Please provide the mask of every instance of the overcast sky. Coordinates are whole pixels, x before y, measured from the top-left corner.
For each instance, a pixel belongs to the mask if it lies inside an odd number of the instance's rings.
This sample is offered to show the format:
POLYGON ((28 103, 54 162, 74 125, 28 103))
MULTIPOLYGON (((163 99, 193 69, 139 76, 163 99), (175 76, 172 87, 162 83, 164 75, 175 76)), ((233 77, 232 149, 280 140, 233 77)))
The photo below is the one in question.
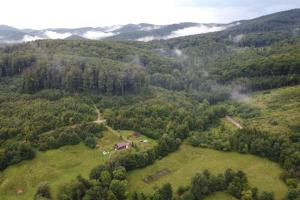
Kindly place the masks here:
POLYGON ((14 26, 18 28, 33 28, 38 29, 56 27, 79 27, 92 26, 92 27, 143 22, 147 23, 162 24, 166 24, 182 22, 223 23, 244 19, 248 19, 275 12, 295 8, 300 8, 300 0, 1 0, 0 5, 0 24, 4 24, 14 26))

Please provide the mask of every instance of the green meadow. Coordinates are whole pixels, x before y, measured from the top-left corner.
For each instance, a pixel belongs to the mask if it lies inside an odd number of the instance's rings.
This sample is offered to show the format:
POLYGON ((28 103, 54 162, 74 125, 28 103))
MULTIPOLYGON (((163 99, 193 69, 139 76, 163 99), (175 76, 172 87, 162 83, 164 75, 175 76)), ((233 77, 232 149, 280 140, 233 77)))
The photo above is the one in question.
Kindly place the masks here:
POLYGON ((55 196, 58 187, 75 178, 79 174, 85 177, 88 177, 89 171, 95 166, 105 161, 106 159, 98 149, 93 150, 82 144, 72 146, 66 146, 55 150, 51 150, 44 152, 38 152, 36 158, 32 160, 22 162, 16 165, 10 167, 2 172, 0 176, 0 195, 2 200, 26 200, 31 199, 34 195, 37 185, 41 182, 45 181, 49 182, 55 196))
POLYGON ((210 149, 198 148, 183 144, 179 150, 156 162, 152 165, 141 169, 135 170, 129 173, 129 192, 137 191, 141 191, 146 193, 150 193, 156 187, 168 182, 172 184, 174 191, 181 185, 187 185, 190 183, 190 179, 197 173, 207 169, 213 173, 223 173, 228 168, 243 170, 247 175, 251 186, 254 186, 266 191, 273 191, 275 195, 275 199, 282 199, 287 191, 287 187, 280 178, 280 175, 283 171, 278 164, 269 160, 251 155, 240 154, 233 152, 222 152, 210 149), (157 172, 163 169, 169 169, 170 173, 161 177, 155 181, 148 184, 143 181, 144 178, 157 172))
POLYGON ((141 149, 144 148, 148 148, 155 144, 154 141, 144 136, 137 138, 130 137, 133 131, 116 131, 109 128, 104 134, 104 138, 99 138, 97 148, 91 149, 81 143, 77 145, 66 146, 53 150, 49 150, 45 152, 37 152, 36 157, 32 160, 24 161, 18 164, 12 166, 1 172, 0 173, 0 200, 25 200, 32 199, 39 183, 45 181, 49 182, 52 189, 53 196, 55 197, 59 187, 68 182, 76 178, 76 176, 80 174, 84 177, 88 178, 89 173, 92 168, 106 161, 117 153, 128 153, 128 151, 123 151, 117 152, 113 150, 113 145, 121 141, 125 137, 138 144, 139 140, 147 140, 146 144, 135 145, 141 149), (105 155, 103 153, 104 151, 109 153, 105 155))
POLYGON ((270 90, 265 92, 259 92, 251 95, 250 99, 247 103, 255 107, 260 109, 261 114, 260 116, 244 120, 251 125, 271 132, 277 134, 286 134, 291 132, 295 132, 300 130, 299 122, 300 120, 300 86, 299 86, 288 87, 270 90))

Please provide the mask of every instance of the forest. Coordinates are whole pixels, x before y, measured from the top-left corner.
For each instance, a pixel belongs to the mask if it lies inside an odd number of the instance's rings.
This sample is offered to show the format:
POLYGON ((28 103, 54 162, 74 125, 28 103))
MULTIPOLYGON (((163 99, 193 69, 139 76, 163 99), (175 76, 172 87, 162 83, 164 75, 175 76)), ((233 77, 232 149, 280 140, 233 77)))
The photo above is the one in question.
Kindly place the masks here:
MULTIPOLYGON (((34 187, 35 193, 31 199, 38 200, 176 200, 202 200, 218 192, 223 192, 237 199, 246 200, 269 200, 278 199, 273 191, 266 191, 251 184, 248 178, 256 175, 246 173, 241 169, 228 169, 220 173, 212 173, 210 169, 195 172, 188 185, 183 185, 174 189, 172 181, 157 186, 149 193, 141 191, 129 192, 128 176, 138 169, 144 169, 179 151, 184 144, 201 149, 211 149, 224 152, 237 152, 242 155, 250 154, 276 165, 282 171, 278 180, 285 184, 287 193, 283 195, 285 200, 296 200, 300 198, 300 141, 299 128, 294 123, 299 115, 298 88, 300 81, 300 37, 298 32, 289 32, 300 24, 299 10, 250 20, 222 31, 159 41, 146 42, 110 40, 97 41, 91 40, 40 40, 0 48, 0 194, 5 200, 10 198, 21 199, 29 187, 34 187), (87 166, 91 169, 87 177, 78 170, 78 176, 55 185, 48 179, 37 183, 28 182, 22 190, 6 184, 6 173, 34 160, 49 152, 70 148, 70 152, 76 154, 71 149, 83 143, 81 151, 94 152, 102 161, 96 166, 87 166), (251 119, 262 123, 265 105, 250 103, 252 95, 266 95, 279 88, 293 88, 294 97, 282 95, 290 109, 296 111, 285 122, 289 130, 280 133, 254 126, 251 119), (112 148, 117 142, 129 142, 133 146, 128 150, 118 152, 112 148), (226 116, 232 116, 243 124, 242 128, 226 125, 226 116)), ((69 168, 76 167, 79 163, 63 164, 54 162, 53 166, 67 174, 69 168)), ((275 96, 268 104, 272 110, 278 109, 273 102, 283 100, 275 96)), ((271 116, 269 121, 275 129, 279 123, 271 116)), ((259 180, 263 177, 254 177, 259 180)))

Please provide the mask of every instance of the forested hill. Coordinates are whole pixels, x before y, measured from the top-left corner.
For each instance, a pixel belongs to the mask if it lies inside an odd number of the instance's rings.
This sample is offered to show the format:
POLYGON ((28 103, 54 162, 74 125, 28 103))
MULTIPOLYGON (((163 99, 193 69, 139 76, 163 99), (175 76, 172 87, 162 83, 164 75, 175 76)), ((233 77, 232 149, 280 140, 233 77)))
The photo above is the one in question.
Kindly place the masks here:
POLYGON ((299 118, 300 86, 300 10, 297 9, 240 22, 222 31, 172 39, 147 42, 106 40, 102 41, 88 40, 77 37, 70 37, 64 40, 41 40, 0 48, 0 199, 54 199, 64 200, 69 199, 116 199, 121 200, 170 199, 189 199, 198 200, 217 191, 225 191, 239 199, 281 199, 290 187, 286 199, 299 199, 300 157, 299 134, 300 126, 296 123, 299 118), (154 195, 141 193, 137 187, 127 188, 127 171, 138 169, 145 170, 139 180, 160 178, 152 185, 143 181, 149 188, 160 182, 179 182, 180 186, 175 194, 168 183, 166 197, 162 189, 154 189, 154 195), (236 172, 228 169, 224 175, 215 176, 206 171, 192 179, 190 186, 184 184, 182 177, 188 178, 186 172, 192 173, 195 168, 207 166, 214 173, 218 170, 217 165, 223 168, 229 163, 234 163, 233 168, 241 169, 245 166, 251 166, 251 171, 247 171, 248 178, 258 180, 257 184, 248 183, 246 176, 242 171, 236 172), (214 151, 201 151, 203 147, 223 151, 235 151, 241 154, 226 153, 229 159, 221 160, 224 155, 214 151), (266 158, 279 164, 281 168, 268 160, 246 157, 242 154, 250 154, 266 158), (125 151, 118 151, 118 144, 131 146, 125 151), (146 168, 153 164, 155 170, 150 173, 146 168), (129 197, 128 189, 138 192, 129 197), (53 188, 52 192, 43 181, 49 181, 49 185, 53 188), (241 125, 238 129, 231 122, 235 121, 241 125), (194 150, 188 148, 188 157, 185 148, 192 144, 194 150), (194 162, 193 156, 200 158, 198 163, 194 162), (169 167, 178 164, 182 169, 169 167), (168 163, 164 166, 156 167, 160 163, 168 163), (176 161, 165 160, 166 156, 176 161), (271 164, 278 170, 272 171, 271 164), (175 181, 168 178, 177 176, 175 181), (92 149, 86 149, 81 143, 92 149), (99 165, 92 169, 97 161, 99 165), (180 165, 186 162, 190 165, 180 165))
POLYGON ((0 56, 0 77, 13 77, 17 75, 23 79, 18 88, 22 91, 32 93, 45 89, 62 89, 74 92, 91 91, 102 94, 122 95, 126 93, 136 93, 151 86, 156 86, 171 90, 196 91, 203 98, 211 99, 211 101, 225 100, 236 87, 243 91, 250 91, 274 88, 299 83, 300 43, 299 32, 300 20, 300 9, 295 9, 241 22, 240 24, 223 31, 174 39, 149 42, 130 42, 94 41, 70 39, 66 40, 43 40, 2 48, 0 56))
POLYGON ((63 89, 74 92, 88 91, 94 91, 103 94, 110 94, 121 95, 127 92, 136 92, 148 85, 148 75, 155 72, 164 73, 171 73, 172 70, 179 67, 171 59, 163 57, 149 51, 134 47, 126 44, 111 42, 107 42, 64 40, 48 41, 44 40, 6 48, 1 50, 1 77, 12 77, 19 74, 23 77, 22 90, 30 93, 45 89, 63 89))

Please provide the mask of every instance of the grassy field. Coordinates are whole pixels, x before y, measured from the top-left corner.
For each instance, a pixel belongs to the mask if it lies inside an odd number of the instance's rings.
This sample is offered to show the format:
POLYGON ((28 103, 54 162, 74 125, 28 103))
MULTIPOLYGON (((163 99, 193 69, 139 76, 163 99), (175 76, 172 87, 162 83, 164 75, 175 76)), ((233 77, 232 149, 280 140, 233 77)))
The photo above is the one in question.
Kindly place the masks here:
POLYGON ((129 189, 131 193, 133 190, 142 191, 148 193, 152 191, 154 187, 159 186, 170 181, 175 191, 180 185, 189 185, 191 177, 205 169, 209 170, 213 173, 223 173, 228 168, 243 170, 247 175, 251 186, 256 186, 262 190, 274 192, 276 199, 282 199, 287 191, 287 186, 281 181, 279 177, 282 171, 278 164, 265 159, 250 155, 245 155, 233 152, 227 153, 209 149, 195 148, 184 144, 178 151, 164 158, 152 165, 142 169, 135 170, 129 173, 129 189), (147 185, 143 180, 147 176, 155 174, 158 171, 167 168, 172 172, 147 185))
POLYGON ((25 200, 32 199, 38 184, 43 181, 48 181, 55 194, 59 186, 75 178, 79 174, 87 178, 91 168, 105 161, 106 159, 99 150, 94 150, 90 149, 83 144, 78 144, 80 145, 67 146, 54 150, 50 150, 46 152, 38 152, 36 158, 30 161, 25 161, 10 167, 0 174, 0 195, 2 200, 12 200, 16 199, 21 200, 25 200), (23 193, 16 194, 19 189, 23 193))
POLYGON ((244 120, 249 124, 271 132, 277 134, 289 133, 292 131, 300 131, 300 127, 299 123, 300 119, 300 86, 287 87, 271 90, 264 92, 255 93, 251 95, 250 99, 247 103, 255 107, 259 108, 261 112, 261 116, 244 120))
POLYGON ((236 200, 236 198, 224 192, 217 192, 213 194, 208 196, 208 197, 205 198, 205 200, 236 200))
MULTIPOLYGON (((61 148, 44 152, 37 152, 37 155, 35 159, 28 161, 24 161, 16 165, 10 167, 0 173, 0 200, 27 200, 32 198, 36 190, 37 185, 41 182, 45 181, 49 182, 53 192, 53 196, 56 196, 57 190, 60 186, 69 181, 76 178, 77 175, 81 174, 82 176, 87 178, 90 171, 95 166, 105 162, 109 158, 113 156, 117 153, 126 153, 123 151, 117 152, 113 151, 113 145, 118 142, 120 142, 122 138, 117 134, 127 137, 133 132, 131 131, 116 131, 109 129, 105 133, 103 138, 98 140, 98 144, 96 149, 91 149, 82 144, 70 146, 65 146, 61 148), (109 152, 109 154, 103 155, 103 151, 109 152), (21 193, 17 195, 17 191, 21 191, 21 193)), ((149 143, 141 145, 141 148, 149 147, 155 142, 143 136, 140 137, 132 139, 135 143, 135 140, 148 140, 149 143)))

